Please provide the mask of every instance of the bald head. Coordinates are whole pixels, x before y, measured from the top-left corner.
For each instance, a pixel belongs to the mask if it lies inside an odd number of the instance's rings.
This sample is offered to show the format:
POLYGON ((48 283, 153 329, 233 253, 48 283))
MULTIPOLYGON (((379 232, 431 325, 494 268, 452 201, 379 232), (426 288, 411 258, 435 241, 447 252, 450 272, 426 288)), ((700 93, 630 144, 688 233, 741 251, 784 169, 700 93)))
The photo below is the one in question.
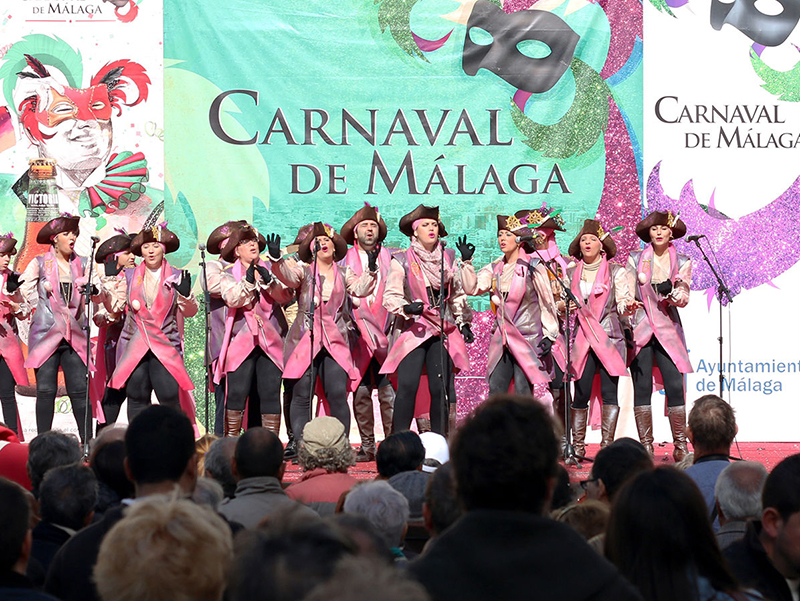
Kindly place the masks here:
POLYGON ((255 477, 272 477, 281 478, 283 470, 283 447, 278 437, 268 429, 258 427, 249 429, 238 439, 234 455, 235 468, 237 480, 255 477))
POLYGON ((720 473, 715 486, 715 496, 719 505, 719 511, 727 521, 739 521, 753 518, 757 519, 761 515, 762 507, 762 491, 768 474, 766 468, 758 462, 746 461, 732 462, 720 473))

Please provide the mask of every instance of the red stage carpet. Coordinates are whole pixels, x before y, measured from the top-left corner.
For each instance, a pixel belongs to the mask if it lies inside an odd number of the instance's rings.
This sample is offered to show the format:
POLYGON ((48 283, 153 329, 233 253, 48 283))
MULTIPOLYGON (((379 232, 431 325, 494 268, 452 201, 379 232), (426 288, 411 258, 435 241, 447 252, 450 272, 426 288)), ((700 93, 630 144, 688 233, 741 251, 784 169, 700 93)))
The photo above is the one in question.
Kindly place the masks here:
MULTIPOLYGON (((732 448, 731 456, 747 460, 761 462, 769 471, 785 457, 800 453, 800 442, 782 443, 773 442, 767 443, 749 442, 736 445, 732 448)), ((375 462, 360 463, 350 469, 349 473, 355 478, 361 480, 373 479, 378 473, 375 462)), ((667 442, 655 445, 656 456, 655 460, 657 465, 664 465, 673 464, 672 453, 673 446, 667 442)), ((569 467, 570 479, 576 481, 588 478, 592 463, 586 462, 579 467, 569 467)), ((299 465, 290 463, 287 467, 284 479, 287 482, 292 482, 300 478, 301 472, 299 465)), ((595 457, 599 449, 599 444, 591 444, 586 447, 589 458, 595 457)))

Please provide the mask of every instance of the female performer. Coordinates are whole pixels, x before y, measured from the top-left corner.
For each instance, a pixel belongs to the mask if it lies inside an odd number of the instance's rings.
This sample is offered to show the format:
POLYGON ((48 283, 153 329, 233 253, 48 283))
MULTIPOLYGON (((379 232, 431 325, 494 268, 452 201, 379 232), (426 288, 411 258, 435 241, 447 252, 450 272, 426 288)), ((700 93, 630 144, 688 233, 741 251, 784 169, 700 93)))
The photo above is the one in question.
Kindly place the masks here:
POLYGON ((558 324, 552 290, 546 269, 537 257, 526 252, 526 243, 519 244, 515 237, 529 235, 526 218, 532 211, 520 211, 510 216, 498 215, 498 244, 504 256, 482 268, 477 274, 471 262, 474 246, 466 243, 466 236, 459 240, 457 247, 461 253, 462 262, 461 273, 464 289, 468 295, 480 295, 490 292, 495 317, 487 360, 487 376, 490 394, 507 393, 513 380, 516 395, 533 395, 533 384, 548 384, 552 378, 552 363, 550 349, 558 334, 558 324))
POLYGON ((577 265, 567 269, 573 295, 584 302, 576 311, 576 324, 570 357, 572 370, 577 378, 571 412, 575 452, 582 457, 585 453, 585 440, 589 401, 595 376, 599 373, 603 405, 601 449, 613 442, 619 413, 617 394, 619 376, 627 375, 625 336, 619 316, 636 306, 627 285, 625 269, 608 261, 616 255, 616 244, 598 221, 587 219, 569 248, 569 254, 579 260, 577 265))
POLYGON ((182 344, 183 318, 195 315, 199 306, 191 291, 191 280, 188 272, 170 266, 164 255, 179 249, 180 240, 162 224, 140 231, 131 242, 131 251, 144 259, 135 269, 127 269, 115 280, 113 288, 113 312, 128 311, 118 345, 117 364, 109 384, 112 388, 125 388, 128 401, 128 415, 129 421, 150 404, 153 390, 161 404, 182 407, 193 422, 194 416, 193 405, 189 393, 194 387, 184 365, 182 344))
POLYGON ((346 396, 358 385, 359 375, 351 357, 356 329, 353 318, 350 296, 367 297, 375 290, 378 268, 378 248, 368 252, 368 270, 357 276, 348 265, 342 268, 336 263, 345 257, 347 249, 346 241, 330 226, 316 221, 298 248, 297 256, 302 263, 285 257, 280 259, 280 238, 273 234, 268 238, 269 256, 275 263, 273 274, 290 288, 298 289, 298 314, 287 336, 284 354, 284 378, 299 380, 294 384, 291 408, 291 423, 295 437, 299 437, 310 417, 311 401, 317 382, 311 383, 311 361, 320 382, 332 416, 340 420, 348 433, 350 426, 350 412, 346 396), (313 350, 311 344, 313 318, 313 350))
MULTIPOLYGON (((81 439, 86 440, 86 336, 84 328, 86 321, 84 286, 87 281, 87 259, 74 254, 74 246, 79 233, 79 217, 63 214, 44 225, 37 235, 37 244, 52 244, 48 252, 35 258, 29 263, 22 276, 22 294, 28 304, 35 310, 30 328, 28 346, 29 352, 25 367, 34 369, 36 376, 36 409, 37 431, 41 433, 51 429, 58 384, 57 379, 59 366, 63 370, 66 387, 81 439)), ((93 300, 102 300, 97 295, 93 300)))
POLYGON ((23 440, 19 420, 15 392, 15 385, 28 385, 29 381, 24 366, 24 361, 15 319, 26 319, 30 311, 30 306, 23 299, 20 289, 20 275, 9 269, 10 258, 16 254, 16 240, 10 232, 0 238, 0 399, 2 406, 4 422, 23 440))
POLYGON ((686 225, 673 212, 655 211, 637 225, 636 233, 646 244, 643 250, 631 253, 627 265, 629 285, 636 295, 636 311, 633 316, 633 347, 630 365, 634 388, 634 415, 640 440, 652 455, 653 446, 651 402, 654 360, 660 370, 667 401, 669 421, 674 443, 673 457, 677 463, 688 454, 685 429, 686 419, 684 385, 684 374, 693 372, 689 358, 682 327, 677 308, 686 306, 689 301, 692 265, 689 256, 678 254, 671 240, 685 235, 686 225))
POLYGON ((420 205, 400 220, 399 229, 410 238, 409 248, 394 255, 387 281, 383 302, 386 309, 396 317, 392 335, 393 343, 380 373, 397 373, 398 380, 392 431, 397 432, 408 429, 415 414, 415 401, 423 369, 427 369, 432 431, 444 434, 450 407, 455 407, 454 371, 468 368, 469 364, 465 343, 471 343, 474 339, 470 326, 472 316, 455 262, 455 251, 445 248, 439 238, 448 235, 439 217, 439 208, 420 205), (442 320, 440 314, 441 303, 444 303, 444 352, 442 348, 442 320), (444 382, 446 386, 448 407, 441 402, 444 382), (443 372, 442 359, 444 355, 446 365, 443 372))
POLYGON ((274 279, 268 265, 258 256, 266 248, 267 240, 248 223, 236 227, 221 249, 221 258, 228 263, 219 275, 219 292, 226 306, 224 333, 215 372, 215 382, 218 386, 225 377, 226 395, 225 436, 237 436, 241 429, 246 402, 254 385, 258 393, 262 426, 278 435, 280 428, 281 407, 280 396, 281 382, 284 363, 283 355, 286 324, 280 304, 290 301, 292 293, 274 279))

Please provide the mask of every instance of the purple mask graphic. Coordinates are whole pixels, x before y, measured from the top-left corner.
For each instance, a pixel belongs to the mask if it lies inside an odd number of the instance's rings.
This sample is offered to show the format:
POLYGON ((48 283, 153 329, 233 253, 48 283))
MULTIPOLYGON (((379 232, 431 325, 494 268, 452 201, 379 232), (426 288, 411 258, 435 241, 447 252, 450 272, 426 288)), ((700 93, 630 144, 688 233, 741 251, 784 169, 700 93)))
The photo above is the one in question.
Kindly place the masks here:
POLYGON ((542 93, 551 89, 559 80, 570 66, 576 46, 580 38, 561 18, 549 12, 538 10, 524 10, 509 14, 487 0, 477 0, 469 17, 462 58, 463 71, 472 77, 482 68, 491 71, 510 84, 521 90, 532 93, 542 93), (534 58, 524 55, 518 47, 524 41, 535 41, 547 44, 551 53, 543 58, 534 58), (481 45, 473 42, 470 34, 474 27, 492 35, 491 44, 481 45))
POLYGON ((724 3, 719 0, 711 0, 710 23, 715 30, 720 30, 725 23, 730 24, 755 42, 764 46, 779 46, 788 38, 800 19, 800 3, 796 0, 777 0, 783 9, 781 13, 773 16, 762 13, 755 6, 757 0, 736 0, 732 3, 724 3))

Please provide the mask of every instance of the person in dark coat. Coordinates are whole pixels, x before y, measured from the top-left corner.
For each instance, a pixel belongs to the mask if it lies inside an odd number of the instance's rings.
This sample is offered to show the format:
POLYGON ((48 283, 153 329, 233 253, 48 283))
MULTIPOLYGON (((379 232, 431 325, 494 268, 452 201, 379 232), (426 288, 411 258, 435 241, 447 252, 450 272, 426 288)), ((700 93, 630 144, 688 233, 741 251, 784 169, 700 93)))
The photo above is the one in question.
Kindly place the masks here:
POLYGON ((409 565, 409 570, 425 587, 433 600, 456 599, 464 601, 484 599, 524 600, 551 599, 613 599, 617 601, 641 599, 640 595, 616 568, 598 554, 570 527, 545 517, 555 483, 558 449, 552 421, 543 407, 529 398, 499 394, 489 399, 459 429, 451 450, 458 495, 466 512, 459 520, 432 542, 424 554, 409 565))

